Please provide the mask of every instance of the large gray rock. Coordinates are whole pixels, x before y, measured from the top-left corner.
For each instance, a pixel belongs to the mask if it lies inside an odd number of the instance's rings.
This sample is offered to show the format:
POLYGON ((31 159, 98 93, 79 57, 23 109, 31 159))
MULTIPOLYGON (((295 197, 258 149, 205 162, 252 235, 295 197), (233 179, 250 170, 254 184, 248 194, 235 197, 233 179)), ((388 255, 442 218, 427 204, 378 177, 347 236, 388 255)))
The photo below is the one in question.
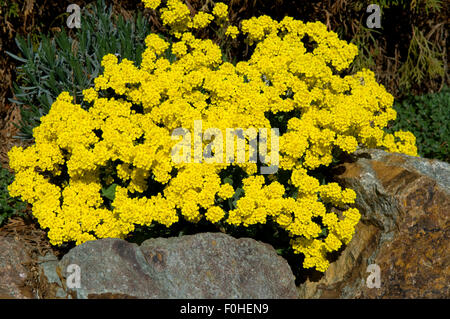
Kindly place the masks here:
POLYGON ((57 267, 62 276, 62 287, 72 298, 296 298, 298 294, 295 284, 295 279, 287 262, 269 245, 247 238, 237 239, 221 233, 202 233, 194 235, 170 238, 159 238, 147 240, 140 246, 118 239, 105 239, 87 242, 74 248, 62 258, 57 267), (66 288, 67 278, 72 274, 66 270, 71 263, 80 266, 80 288, 66 288))
MULTIPOLYGON (((63 287, 71 294, 73 298, 81 299, 94 298, 169 298, 167 294, 162 288, 160 283, 151 277, 152 270, 138 245, 134 244, 118 239, 100 239, 102 240, 89 241, 72 249, 63 257, 58 266, 63 277, 63 282, 67 284, 67 278, 76 272, 67 267, 71 265, 79 266, 80 274, 80 288, 63 287)), ((68 282, 72 282, 70 278, 68 282)))
POLYGON ((195 235, 164 239, 160 238, 147 240, 141 245, 141 249, 146 257, 152 271, 152 277, 162 283, 169 296, 176 298, 297 298, 295 279, 287 262, 270 246, 249 238, 236 239, 221 233, 204 233, 195 235))
POLYGON ((300 298, 450 298, 450 245, 449 234, 450 198, 450 165, 443 162, 376 150, 362 150, 357 152, 354 162, 346 163, 338 168, 335 178, 342 186, 354 189, 357 194, 356 205, 362 216, 352 240, 319 281, 307 281, 299 287, 300 298), (379 265, 381 284, 379 288, 369 288, 366 280, 370 274, 366 268, 371 264, 379 265))

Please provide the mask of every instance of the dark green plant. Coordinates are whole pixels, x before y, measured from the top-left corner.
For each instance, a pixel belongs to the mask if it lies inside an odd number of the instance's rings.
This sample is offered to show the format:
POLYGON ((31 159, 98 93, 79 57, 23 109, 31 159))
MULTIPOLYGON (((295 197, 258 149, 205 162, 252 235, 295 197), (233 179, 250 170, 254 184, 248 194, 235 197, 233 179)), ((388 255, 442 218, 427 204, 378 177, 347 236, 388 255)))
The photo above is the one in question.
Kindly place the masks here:
POLYGON ((376 67, 376 58, 382 54, 380 49, 374 36, 381 33, 377 29, 373 29, 367 28, 362 24, 358 28, 351 42, 357 46, 359 50, 358 54, 355 58, 351 66, 351 72, 357 72, 357 70, 361 70, 362 68, 375 69, 376 67))
POLYGON ((20 11, 18 3, 14 1, 0 0, 0 14, 4 15, 6 19, 10 18, 11 17, 18 17, 20 11))
POLYGON ((393 105, 397 112, 397 119, 393 125, 388 129, 392 132, 399 130, 409 130, 416 136, 418 151, 422 157, 439 159, 443 161, 450 162, 450 154, 449 150, 450 138, 450 87, 445 87, 440 93, 432 93, 420 96, 410 96, 399 102, 397 102, 393 105))
POLYGON ((18 199, 10 197, 7 189, 8 185, 12 183, 13 179, 13 175, 6 169, 0 167, 0 226, 9 218, 13 216, 23 216, 26 208, 26 204, 18 199))
POLYGON ((424 33, 416 27, 413 27, 413 31, 411 41, 409 46, 407 59, 399 69, 400 77, 400 85, 404 87, 408 90, 411 88, 412 83, 420 83, 426 79, 430 78, 434 78, 437 76, 443 77, 445 72, 444 61, 444 55, 434 43, 428 40, 424 33))
POLYGON ((39 43, 35 46, 29 37, 26 39, 20 36, 15 39, 21 56, 7 52, 12 57, 22 64, 17 69, 17 83, 14 84, 15 98, 9 100, 20 105, 22 118, 19 137, 23 139, 32 139, 32 129, 40 124, 40 117, 48 113, 51 105, 57 96, 64 91, 71 92, 77 102, 81 102, 82 90, 93 86, 93 80, 101 70, 101 60, 104 55, 112 53, 140 64, 142 52, 145 48, 145 38, 150 32, 150 23, 140 14, 127 20, 120 16, 114 15, 112 6, 107 7, 103 0, 98 0, 97 3, 84 7, 81 12, 81 28, 72 30, 73 35, 69 35, 64 29, 51 39, 44 35, 39 43))

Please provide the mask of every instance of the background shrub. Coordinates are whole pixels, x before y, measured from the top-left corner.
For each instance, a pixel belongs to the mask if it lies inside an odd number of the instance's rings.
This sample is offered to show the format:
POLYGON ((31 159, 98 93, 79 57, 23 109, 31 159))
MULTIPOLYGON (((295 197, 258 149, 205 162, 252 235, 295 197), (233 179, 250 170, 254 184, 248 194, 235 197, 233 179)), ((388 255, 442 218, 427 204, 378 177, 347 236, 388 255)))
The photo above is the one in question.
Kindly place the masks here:
POLYGON ((391 132, 399 130, 409 130, 416 136, 418 151, 422 157, 438 159, 444 161, 450 162, 450 154, 449 150, 450 136, 450 87, 445 87, 441 92, 428 94, 419 96, 409 96, 400 102, 394 103, 394 109, 398 112, 397 119, 390 128, 391 132))
POLYGON ((25 203, 16 198, 11 198, 8 193, 7 186, 13 182, 14 175, 10 173, 6 168, 0 167, 0 227, 7 221, 7 219, 13 216, 23 216, 25 212, 26 207, 25 203))
MULTIPOLYGON (((66 34, 64 30, 52 38, 40 35, 60 30, 69 14, 64 11, 69 2, 48 2, 40 0, 27 1, 19 0, 14 2, 3 0, 0 4, 0 14, 5 22, 0 29, 0 50, 5 47, 12 51, 18 59, 8 61, 9 56, 0 57, 0 83, 3 88, 15 78, 17 84, 14 90, 16 97, 13 101, 21 102, 23 113, 20 137, 31 139, 31 129, 39 124, 39 117, 46 113, 57 92, 67 90, 79 98, 81 87, 92 80, 99 71, 98 61, 104 53, 116 53, 138 63, 144 36, 151 27, 154 32, 160 32, 164 27, 158 20, 154 11, 146 9, 143 17, 133 12, 141 11, 142 5, 139 0, 109 1, 98 2, 77 1, 82 10, 83 28, 75 29, 66 34), (55 52, 62 53, 54 56, 55 65, 51 65, 44 59, 55 52), (18 63, 17 73, 10 76, 12 62, 18 63), (15 47, 13 38, 17 34, 27 34, 27 39, 17 38, 15 47), (136 51, 129 46, 136 42, 136 51), (54 68, 61 68, 62 72, 55 72, 54 68), (36 88, 35 82, 44 83, 36 88), (105 9, 110 2, 115 5, 105 9), (107 35, 107 42, 102 35, 107 35)), ((351 1, 336 0, 306 1, 281 0, 267 1, 234 0, 229 2, 231 23, 238 24, 243 19, 264 14, 279 20, 286 15, 305 21, 322 21, 329 29, 338 33, 339 37, 359 46, 359 54, 350 68, 352 72, 365 67, 374 71, 378 82, 382 83, 390 93, 400 99, 404 96, 438 91, 449 82, 447 59, 447 50, 449 3, 441 0, 351 1), (367 17, 366 8, 369 3, 377 3, 382 8, 382 29, 368 29, 364 23, 367 17)), ((229 45, 229 54, 240 60, 246 60, 251 53, 245 45, 229 45)), ((211 7, 214 2, 207 0, 185 0, 192 14, 211 7)), ((3 103, 5 94, 11 95, 8 88, 0 93, 0 116, 9 109, 3 103)))

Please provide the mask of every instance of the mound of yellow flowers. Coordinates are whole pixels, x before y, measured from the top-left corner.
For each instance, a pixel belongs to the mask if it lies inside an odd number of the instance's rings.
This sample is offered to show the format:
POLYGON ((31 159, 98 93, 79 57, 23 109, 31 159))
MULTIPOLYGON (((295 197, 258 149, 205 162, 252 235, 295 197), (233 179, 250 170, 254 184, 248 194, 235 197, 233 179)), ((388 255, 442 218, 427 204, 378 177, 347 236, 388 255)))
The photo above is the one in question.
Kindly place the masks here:
MULTIPOLYGON (((11 196, 18 196, 32 205, 34 214, 54 245, 74 241, 78 244, 98 238, 113 237, 123 238, 139 225, 148 226, 155 222, 170 227, 181 218, 193 222, 205 219, 211 222, 246 227, 271 220, 290 234, 293 251, 304 254, 304 267, 325 271, 329 265, 326 256, 350 241, 360 217, 359 211, 351 206, 356 196, 352 189, 343 189, 336 183, 322 184, 309 172, 332 163, 336 151, 351 153, 360 147, 381 148, 389 151, 417 155, 414 136, 410 132, 385 133, 384 129, 397 115, 392 108, 393 98, 375 79, 372 71, 364 70, 352 75, 342 75, 357 53, 357 47, 341 40, 321 23, 306 23, 287 17, 278 23, 267 16, 244 20, 239 27, 229 25, 227 5, 217 2, 211 13, 201 12, 192 17, 187 6, 181 0, 168 0, 166 6, 158 10, 174 41, 170 43, 154 33, 146 38, 146 49, 140 66, 111 54, 105 56, 102 61, 104 72, 95 79, 95 87, 84 90, 84 105, 75 104, 68 92, 63 92, 53 104, 49 113, 34 130, 35 144, 25 149, 14 147, 9 154, 11 167, 16 173, 14 182, 9 188, 11 196), (278 180, 278 174, 264 176, 257 173, 258 163, 174 163, 170 152, 177 141, 171 138, 172 130, 182 127, 192 131, 195 120, 202 120, 204 130, 211 128, 272 128, 270 117, 285 114, 286 128, 280 137, 280 170, 289 174, 288 182, 278 180), (209 39, 200 39, 194 35, 196 30, 207 27, 212 23, 225 28, 224 36, 232 38, 242 37, 255 48, 250 60, 233 64, 223 61, 221 48, 209 39), (231 207, 227 204, 236 192, 237 187, 225 182, 221 173, 233 167, 242 169, 245 174, 241 181, 243 193, 231 207), (114 196, 109 203, 103 192, 112 185, 116 186, 114 196), (163 190, 155 193, 149 184, 161 186, 163 190), (332 207, 339 208, 342 213, 338 215, 332 207), (174 58, 168 58, 169 50, 174 58)), ((159 0, 143 0, 147 8, 158 9, 159 0)))

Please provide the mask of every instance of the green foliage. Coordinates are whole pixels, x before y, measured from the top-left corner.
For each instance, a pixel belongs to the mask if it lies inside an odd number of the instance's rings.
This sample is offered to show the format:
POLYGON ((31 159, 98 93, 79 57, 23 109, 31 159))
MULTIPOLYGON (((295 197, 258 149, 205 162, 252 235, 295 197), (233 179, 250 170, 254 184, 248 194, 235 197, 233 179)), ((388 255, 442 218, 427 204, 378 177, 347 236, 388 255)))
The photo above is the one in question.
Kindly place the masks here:
POLYGON ((428 94, 420 96, 410 96, 401 101, 394 104, 394 107, 398 113, 396 122, 389 128, 390 132, 401 130, 409 130, 416 136, 418 151, 422 157, 439 159, 443 161, 450 162, 449 144, 450 144, 450 88, 446 87, 441 92, 428 94))
POLYGON ((413 35, 409 46, 407 59, 398 71, 401 75, 400 80, 400 85, 405 87, 406 89, 410 89, 412 83, 420 83, 426 79, 444 75, 444 68, 443 53, 439 51, 436 45, 427 39, 423 32, 416 27, 413 27, 413 35))
POLYGON ((44 35, 36 47, 29 38, 17 37, 16 41, 21 57, 10 52, 6 53, 22 64, 17 68, 18 82, 14 84, 15 98, 9 100, 21 105, 22 120, 20 124, 19 138, 32 139, 32 129, 39 125, 41 117, 48 113, 51 105, 57 96, 63 91, 71 92, 77 102, 81 102, 82 90, 93 86, 93 81, 102 70, 100 63, 103 56, 110 53, 126 58, 139 64, 145 47, 145 36, 150 33, 150 23, 139 14, 134 18, 126 20, 121 16, 114 16, 111 5, 108 9, 103 0, 99 0, 92 7, 86 6, 81 12, 81 28, 73 30, 74 36, 69 36, 64 29, 52 39, 44 35))
POLYGON ((15 17, 15 18, 19 16, 19 12, 20 12, 19 6, 17 2, 13 1, 0 0, 0 13, 2 16, 3 14, 5 18, 8 19, 11 17, 15 17))
POLYGON ((115 197, 115 195, 117 184, 111 184, 109 187, 105 188, 102 189, 102 196, 105 197, 110 200, 113 201, 115 197))
POLYGON ((358 47, 359 51, 358 55, 355 58, 351 66, 351 72, 356 72, 364 68, 372 69, 373 70, 376 66, 376 59, 381 53, 380 47, 379 47, 375 38, 375 35, 381 33, 376 29, 372 29, 364 27, 364 25, 361 25, 356 32, 354 36, 350 42, 354 44, 358 47))
POLYGON ((6 169, 0 167, 0 226, 9 218, 13 216, 23 216, 26 208, 26 204, 18 199, 10 197, 7 189, 8 185, 12 183, 13 179, 13 175, 6 169))

